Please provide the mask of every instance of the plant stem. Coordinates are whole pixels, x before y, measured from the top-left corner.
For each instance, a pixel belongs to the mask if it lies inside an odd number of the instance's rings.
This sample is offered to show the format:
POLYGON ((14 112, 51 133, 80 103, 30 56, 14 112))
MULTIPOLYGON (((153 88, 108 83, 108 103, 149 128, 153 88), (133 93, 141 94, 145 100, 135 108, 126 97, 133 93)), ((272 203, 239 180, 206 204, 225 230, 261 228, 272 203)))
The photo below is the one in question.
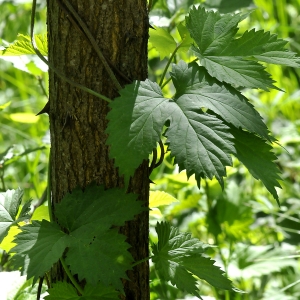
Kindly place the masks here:
POLYGON ((48 61, 41 53, 38 49, 35 42, 34 35, 34 24, 36 5, 36 0, 33 0, 31 15, 31 43, 34 50, 38 57, 51 69, 55 72, 55 74, 63 80, 76 87, 97 97, 109 103, 113 101, 112 100, 103 95, 96 92, 82 85, 75 82, 74 82, 61 73, 51 64, 48 61))
POLYGON ((180 48, 181 44, 181 43, 178 45, 177 45, 170 58, 169 59, 167 64, 163 72, 161 79, 159 83, 159 86, 162 87, 164 79, 164 78, 169 67, 178 49, 180 48))
POLYGON ((74 286, 78 291, 82 296, 83 294, 83 290, 82 288, 78 283, 71 273, 65 262, 63 258, 60 258, 60 261, 67 275, 74 286))
POLYGON ((133 267, 134 267, 139 264, 151 259, 152 259, 153 256, 149 256, 151 257, 147 257, 143 259, 138 261, 131 265, 133 267))
POLYGON ((63 0, 63 2, 74 17, 83 31, 86 36, 92 45, 97 54, 104 66, 114 84, 118 90, 122 89, 121 85, 120 84, 114 74, 107 61, 103 55, 98 45, 87 26, 86 25, 82 20, 70 3, 68 0, 63 0))

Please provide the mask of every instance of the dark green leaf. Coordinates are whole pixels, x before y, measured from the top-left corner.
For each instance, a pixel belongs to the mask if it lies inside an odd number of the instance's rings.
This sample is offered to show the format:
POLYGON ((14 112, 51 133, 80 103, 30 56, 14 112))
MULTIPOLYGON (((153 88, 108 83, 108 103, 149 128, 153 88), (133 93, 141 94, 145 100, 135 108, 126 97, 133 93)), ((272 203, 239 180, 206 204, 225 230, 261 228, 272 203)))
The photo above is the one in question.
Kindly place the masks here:
POLYGON ((221 15, 217 12, 207 11, 201 6, 197 8, 193 8, 186 20, 186 25, 191 35, 198 47, 192 47, 195 53, 198 57, 202 65, 206 68, 210 75, 218 79, 219 81, 226 82, 236 87, 260 88, 267 91, 271 88, 279 89, 273 85, 274 82, 263 66, 253 59, 270 63, 285 65, 296 67, 300 67, 300 58, 296 57, 294 53, 288 51, 283 48, 286 42, 267 32, 251 30, 246 32, 238 39, 233 39, 238 29, 237 25, 248 15, 237 14, 233 15, 229 14, 221 15))
POLYGON ((117 296, 120 294, 111 287, 107 287, 99 283, 95 286, 92 286, 88 284, 84 287, 84 291, 82 296, 78 296, 76 289, 70 284, 66 282, 60 282, 53 284, 53 287, 48 290, 49 295, 44 298, 47 300, 118 300, 121 299, 117 296))
POLYGON ((110 105, 112 109, 108 116, 110 122, 107 129, 109 135, 108 142, 111 146, 110 154, 122 174, 124 174, 127 181, 142 161, 147 158, 159 139, 164 124, 169 121, 170 125, 166 133, 168 140, 169 147, 181 170, 186 168, 188 177, 195 173, 198 184, 200 186, 200 177, 212 178, 215 176, 223 187, 223 178, 226 174, 225 166, 232 164, 230 154, 235 152, 232 141, 232 135, 228 132, 228 127, 214 116, 204 113, 190 101, 186 101, 181 97, 173 100, 164 98, 158 85, 147 80, 145 82, 135 83, 127 86, 120 92, 121 96, 113 101, 110 105))
POLYGON ((136 200, 138 195, 132 194, 125 194, 125 190, 114 188, 105 191, 104 186, 97 186, 93 184, 89 186, 83 191, 78 188, 74 190, 70 194, 66 194, 60 204, 56 205, 55 209, 57 218, 60 225, 65 228, 70 232, 87 225, 93 228, 90 234, 93 235, 93 229, 97 232, 98 228, 104 231, 109 229, 113 226, 122 226, 125 222, 134 218, 134 216, 142 212, 145 208, 142 208, 142 202, 136 200))
POLYGON ((81 298, 82 297, 78 296, 77 291, 72 285, 66 282, 58 282, 53 284, 53 287, 48 290, 49 295, 46 296, 45 299, 50 300, 80 300, 81 298))
POLYGON ((282 178, 278 175, 280 172, 277 166, 274 162, 276 160, 276 156, 271 151, 272 147, 263 140, 256 136, 252 134, 235 128, 231 128, 231 132, 235 138, 236 157, 245 165, 254 178, 261 180, 268 190, 273 196, 276 200, 279 206, 279 200, 277 192, 275 188, 276 187, 282 188, 281 187, 278 181, 282 178))
POLYGON ((247 129, 248 131, 256 133, 269 140, 268 130, 261 117, 259 114, 242 94, 228 85, 221 83, 207 74, 205 68, 199 66, 195 63, 188 65, 181 60, 177 65, 173 65, 173 69, 171 75, 176 91, 176 97, 184 100, 194 106, 195 109, 204 107, 213 111, 222 118, 236 127, 247 129))
MULTIPOLYGON (((17 245, 11 249, 10 253, 16 253, 17 262, 22 263, 24 259, 29 261, 27 272, 27 279, 34 277, 33 281, 36 282, 38 278, 44 275, 44 273, 48 271, 55 262, 57 262, 62 255, 68 244, 69 237, 62 231, 60 229, 57 224, 43 220, 42 222, 34 221, 30 224, 21 227, 22 232, 17 235, 14 241, 17 245)), ((23 265, 19 266, 24 269, 23 265)))
POLYGON ((110 121, 107 130, 108 136, 107 144, 111 145, 110 151, 110 155, 115 161, 115 165, 119 167, 120 174, 124 174, 125 180, 127 183, 134 172, 144 159, 148 159, 149 154, 152 152, 160 138, 163 127, 169 114, 167 105, 169 101, 163 97, 161 89, 156 83, 147 80, 143 82, 136 81, 132 84, 126 86, 120 93, 120 97, 116 98, 110 105, 111 110, 106 118, 110 121))
POLYGON ((214 266, 214 261, 202 256, 202 255, 206 246, 196 239, 191 239, 190 234, 184 233, 180 233, 177 228, 171 227, 167 222, 157 223, 156 229, 158 236, 158 244, 154 244, 152 247, 154 256, 152 260, 159 275, 163 280, 170 281, 179 288, 199 297, 200 298, 196 284, 196 280, 193 275, 205 280, 216 287, 224 289, 232 289, 231 281, 224 277, 222 272, 218 267, 214 266))
POLYGON ((92 226, 84 226, 71 233, 72 238, 69 251, 67 253, 66 262, 70 267, 71 272, 78 275, 79 280, 85 280, 92 285, 96 285, 99 280, 106 286, 111 285, 122 292, 123 287, 120 278, 128 279, 126 271, 130 269, 133 259, 131 255, 127 250, 131 246, 125 242, 126 236, 119 234, 117 229, 112 229, 105 231, 99 230, 94 236, 90 236, 89 231, 92 226), (79 256, 85 259, 78 259, 79 256))
POLYGON ((180 170, 186 169, 188 178, 194 173, 199 187, 200 185, 200 179, 206 177, 211 179, 215 176, 223 188, 223 176, 227 176, 225 166, 230 166, 232 162, 230 154, 235 152, 232 140, 232 136, 229 132, 228 127, 221 121, 215 117, 208 114, 204 113, 199 109, 195 109, 190 102, 186 102, 183 98, 179 98, 175 102, 171 102, 169 107, 170 119, 170 125, 165 134, 167 138, 167 143, 171 151, 171 155, 175 157, 175 161, 179 166, 180 170))
POLYGON ((124 225, 125 221, 129 221, 146 208, 141 207, 142 202, 136 200, 137 196, 133 194, 125 194, 125 191, 121 189, 114 189, 104 190, 104 186, 91 185, 84 190, 76 189, 65 196, 60 204, 55 207, 56 214, 59 224, 68 230, 71 238, 68 252, 66 254, 66 261, 70 268, 73 274, 77 274, 80 279, 85 278, 88 283, 95 284, 99 281, 106 285, 112 285, 117 289, 122 290, 122 286, 120 278, 127 278, 126 271, 131 268, 131 264, 133 260, 127 249, 131 246, 125 242, 126 237, 118 233, 116 229, 111 229, 112 227, 124 225), (84 257, 84 260, 79 260, 78 257, 84 257))

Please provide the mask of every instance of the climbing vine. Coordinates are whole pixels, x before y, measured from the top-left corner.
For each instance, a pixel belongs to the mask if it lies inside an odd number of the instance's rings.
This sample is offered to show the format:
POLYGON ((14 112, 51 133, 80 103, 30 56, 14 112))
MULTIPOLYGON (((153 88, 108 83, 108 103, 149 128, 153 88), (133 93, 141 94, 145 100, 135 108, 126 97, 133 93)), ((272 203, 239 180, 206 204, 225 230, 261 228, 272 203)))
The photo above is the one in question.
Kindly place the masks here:
MULTIPOLYGON (((242 88, 260 89, 264 90, 279 89, 262 63, 300 67, 300 61, 296 54, 283 48, 288 42, 266 31, 246 30, 241 37, 236 37, 239 23, 247 18, 248 14, 224 14, 206 9, 202 6, 192 7, 184 21, 178 24, 179 41, 162 28, 154 28, 150 34, 150 42, 163 56, 168 54, 169 58, 158 84, 150 80, 132 82, 122 87, 114 75, 115 70, 104 57, 87 27, 67 0, 57 1, 79 33, 89 40, 119 92, 119 96, 113 101, 107 97, 69 80, 45 59, 47 52, 46 35, 34 35, 34 20, 36 1, 33 0, 31 36, 19 36, 18 40, 1 51, 1 55, 20 55, 36 53, 56 74, 69 83, 92 94, 109 103, 110 111, 108 115, 107 143, 110 147, 110 155, 127 185, 139 165, 153 153, 153 159, 150 165, 151 171, 162 163, 167 148, 180 170, 186 170, 188 178, 194 174, 199 188, 203 179, 216 179, 223 189, 227 166, 232 166, 232 155, 246 166, 254 178, 262 181, 279 205, 279 199, 276 188, 280 188, 280 172, 275 162, 276 158, 272 151, 274 140, 259 114, 243 93, 242 88), (177 51, 188 46, 194 54, 191 61, 174 61, 177 51), (163 88, 167 85, 172 85, 173 95, 166 95, 163 88), (157 144, 160 150, 161 157, 157 158, 157 144)), ((71 282, 49 283, 47 300, 56 298, 62 294, 68 299, 79 299, 85 297, 98 297, 102 299, 118 299, 123 290, 121 279, 127 279, 126 271, 145 260, 151 259, 160 278, 201 299, 196 278, 204 280, 216 288, 237 291, 231 282, 204 252, 210 247, 166 222, 157 223, 155 228, 158 240, 151 242, 151 255, 136 263, 128 251, 130 246, 116 229, 144 210, 134 194, 126 194, 126 189, 107 189, 103 186, 90 185, 83 190, 77 188, 67 195, 55 207, 55 222, 51 219, 39 221, 32 219, 29 213, 30 201, 19 210, 23 194, 21 190, 10 190, 2 194, 0 210, 0 243, 12 227, 18 227, 18 233, 15 237, 16 246, 9 253, 14 254, 12 263, 36 283, 45 279, 52 265, 60 260, 71 282), (79 283, 83 280, 87 283, 83 288, 79 283), (84 261, 77 259, 84 256, 84 261)), ((48 197, 50 210, 53 205, 49 191, 48 197)), ((41 112, 48 112, 46 107, 41 112)))

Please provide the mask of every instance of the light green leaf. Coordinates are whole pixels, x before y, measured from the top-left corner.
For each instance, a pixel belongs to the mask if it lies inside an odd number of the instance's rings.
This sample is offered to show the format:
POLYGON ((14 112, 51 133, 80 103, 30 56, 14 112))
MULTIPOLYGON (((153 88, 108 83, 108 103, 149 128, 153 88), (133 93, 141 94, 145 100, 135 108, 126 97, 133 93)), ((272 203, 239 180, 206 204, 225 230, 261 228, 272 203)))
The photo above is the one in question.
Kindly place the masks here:
POLYGON ((174 202, 178 202, 178 200, 169 194, 165 192, 161 191, 150 191, 149 203, 149 207, 151 208, 160 207, 158 206, 168 205, 174 202))
POLYGON ((48 206, 42 205, 35 209, 33 214, 32 215, 31 219, 34 220, 42 221, 44 219, 48 221, 50 221, 48 206))
POLYGON ((24 272, 25 266, 21 265, 24 261, 28 261, 28 269, 26 266, 27 275, 27 279, 34 277, 32 282, 35 282, 49 270, 53 264, 57 262, 62 255, 64 251, 69 244, 69 237, 62 231, 56 223, 51 223, 45 220, 41 221, 43 222, 35 221, 30 224, 21 227, 21 232, 18 234, 13 242, 17 244, 14 248, 11 249, 10 253, 16 253, 14 256, 15 262, 14 267, 20 267, 24 272))
POLYGON ((0 111, 2 111, 3 110, 11 104, 11 101, 9 101, 1 105, 0 106, 0 111))
POLYGON ((278 195, 275 187, 281 187, 278 181, 281 179, 279 175, 280 171, 275 163, 276 157, 271 151, 272 147, 263 140, 256 136, 252 134, 235 128, 231 128, 231 132, 235 138, 236 157, 245 165, 254 178, 260 179, 265 186, 277 201, 278 205, 280 205, 278 195))
POLYGON ((171 281, 172 284, 200 298, 196 284, 196 280, 193 275, 205 280, 214 286, 219 288, 232 290, 231 281, 224 277, 222 272, 218 267, 214 266, 214 261, 202 256, 204 249, 209 245, 205 245, 196 239, 192 239, 189 233, 180 233, 177 228, 171 227, 167 222, 157 223, 156 229, 158 236, 158 244, 153 244, 152 248, 154 256, 152 260, 158 273, 162 280, 171 281))
POLYGON ((12 121, 17 122, 30 124, 37 123, 37 122, 40 118, 40 116, 36 116, 36 114, 32 113, 28 113, 23 112, 19 113, 13 113, 9 115, 12 121))
POLYGON ((159 27, 155 27, 155 29, 150 29, 150 36, 149 41, 156 49, 159 52, 161 61, 164 57, 165 57, 170 55, 175 49, 177 45, 174 39, 168 31, 164 29, 159 27))
MULTIPOLYGON (((19 188, 16 190, 8 190, 4 193, 0 193, 0 244, 4 238, 8 233, 9 230, 11 226, 17 223, 16 217, 17 217, 18 210, 22 200, 23 195, 23 191, 19 188)), ((28 219, 29 217, 26 213, 26 218, 28 219)), ((23 216, 24 217, 25 213, 23 216)))
POLYGON ((188 65, 181 60, 177 65, 173 64, 173 69, 171 73, 172 80, 176 89, 176 95, 175 97, 191 103, 195 109, 204 108, 209 109, 231 124, 238 128, 243 128, 255 133, 267 139, 269 139, 267 127, 262 120, 262 118, 259 114, 242 94, 227 84, 222 84, 218 81, 207 74, 205 68, 199 66, 195 63, 188 65))
MULTIPOLYGON (((32 54, 36 54, 31 44, 30 36, 25 35, 21 34, 18 34, 18 36, 17 40, 8 46, 3 50, 0 50, 0 56, 15 56, 32 54)), ((48 48, 47 39, 47 35, 46 33, 44 34, 38 34, 34 36, 37 47, 41 53, 42 55, 47 56, 48 48)))
POLYGON ((293 53, 283 48, 287 41, 277 39, 277 35, 271 35, 267 32, 251 30, 244 33, 241 38, 233 39, 238 29, 237 25, 248 15, 237 14, 233 15, 229 14, 221 16, 218 12, 206 11, 201 5, 197 8, 192 8, 186 20, 186 25, 191 35, 198 47, 193 46, 194 53, 199 59, 202 65, 206 68, 210 75, 218 79, 219 81, 226 82, 236 87, 260 88, 267 91, 271 88, 279 89, 273 85, 274 81, 270 77, 269 73, 266 72, 264 67, 255 60, 271 63, 291 66, 300 67, 300 59, 293 53))
POLYGON ((21 231, 18 226, 10 226, 7 234, 4 238, 0 244, 0 248, 5 251, 8 252, 16 245, 13 241, 14 240, 16 235, 21 231))

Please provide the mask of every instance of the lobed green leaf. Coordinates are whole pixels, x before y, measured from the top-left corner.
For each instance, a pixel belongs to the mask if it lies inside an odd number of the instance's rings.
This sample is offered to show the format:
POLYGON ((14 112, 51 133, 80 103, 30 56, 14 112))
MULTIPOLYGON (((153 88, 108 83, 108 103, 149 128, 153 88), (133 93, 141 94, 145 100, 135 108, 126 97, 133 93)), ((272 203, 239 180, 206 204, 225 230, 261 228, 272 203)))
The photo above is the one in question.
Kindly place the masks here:
POLYGON ((158 244, 153 244, 152 249, 154 255, 152 259, 155 265, 155 267, 161 279, 169 281, 180 289, 184 290, 200 298, 197 286, 196 285, 197 281, 195 276, 206 281, 217 288, 232 290, 233 288, 230 280, 223 276, 223 272, 218 267, 214 266, 214 261, 202 256, 205 248, 209 246, 202 244, 198 239, 192 239, 189 233, 180 233, 178 229, 170 226, 167 222, 157 223, 156 229, 158 236, 158 244))
POLYGON ((15 253, 15 266, 21 267, 22 271, 25 269, 24 262, 28 262, 28 267, 26 267, 27 275, 27 279, 34 277, 33 281, 35 282, 47 272, 51 268, 53 264, 57 262, 69 244, 69 238, 59 227, 56 223, 51 223, 45 220, 40 221, 34 221, 30 224, 21 227, 21 232, 19 232, 13 242, 17 244, 9 253, 15 253))
POLYGON ((279 175, 280 171, 274 161, 276 160, 276 156, 271 152, 272 146, 267 143, 263 140, 256 136, 248 132, 243 131, 232 127, 230 131, 234 135, 235 139, 236 156, 247 168, 254 178, 260 179, 265 186, 280 206, 279 198, 275 187, 281 188, 281 187, 278 181, 281 179, 279 175))
POLYGON ((267 91, 271 88, 279 89, 272 84, 274 83, 269 74, 262 65, 257 62, 258 61, 295 67, 300 67, 300 58, 293 53, 283 48, 287 42, 281 39, 277 39, 277 35, 272 35, 268 32, 251 30, 245 32, 239 39, 234 39, 238 29, 238 23, 242 21, 247 15, 237 14, 226 14, 221 16, 219 12, 207 11, 201 5, 197 8, 192 8, 186 20, 186 25, 197 46, 193 46, 194 53, 199 59, 202 65, 206 68, 210 75, 218 79, 219 81, 228 83, 235 87, 259 88, 267 91))
POLYGON ((83 295, 79 296, 75 288, 70 284, 66 282, 58 282, 52 285, 54 286, 48 290, 49 295, 44 298, 47 300, 119 300, 119 293, 111 287, 106 286, 99 283, 95 286, 87 284, 84 288, 83 295))

